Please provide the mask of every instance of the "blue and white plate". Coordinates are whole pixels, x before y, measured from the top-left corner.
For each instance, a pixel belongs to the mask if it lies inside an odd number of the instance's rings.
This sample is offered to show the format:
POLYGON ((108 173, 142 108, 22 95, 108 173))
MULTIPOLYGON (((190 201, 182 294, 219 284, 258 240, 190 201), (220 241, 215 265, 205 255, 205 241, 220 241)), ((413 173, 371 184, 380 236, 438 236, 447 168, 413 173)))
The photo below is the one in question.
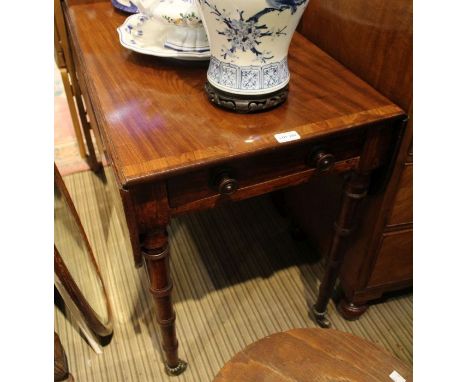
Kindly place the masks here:
POLYGON ((200 60, 209 60, 211 56, 211 51, 195 52, 189 52, 179 51, 165 47, 169 28, 177 28, 142 14, 135 14, 128 17, 122 25, 117 28, 121 45, 130 50, 140 53, 153 56, 193 61, 200 60))
POLYGON ((138 13, 138 9, 131 1, 127 0, 111 0, 112 3, 114 7, 122 11, 133 14, 138 13))

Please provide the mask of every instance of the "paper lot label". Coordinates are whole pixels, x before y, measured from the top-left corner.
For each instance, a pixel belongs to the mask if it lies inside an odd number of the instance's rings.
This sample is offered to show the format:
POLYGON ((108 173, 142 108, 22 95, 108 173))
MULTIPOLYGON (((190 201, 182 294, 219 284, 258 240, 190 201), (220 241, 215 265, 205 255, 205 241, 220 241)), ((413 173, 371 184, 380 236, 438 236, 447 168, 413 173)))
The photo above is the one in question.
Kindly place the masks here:
POLYGON ((300 135, 295 131, 292 131, 283 133, 278 134, 274 134, 276 139, 279 143, 283 143, 297 140, 301 139, 300 135))

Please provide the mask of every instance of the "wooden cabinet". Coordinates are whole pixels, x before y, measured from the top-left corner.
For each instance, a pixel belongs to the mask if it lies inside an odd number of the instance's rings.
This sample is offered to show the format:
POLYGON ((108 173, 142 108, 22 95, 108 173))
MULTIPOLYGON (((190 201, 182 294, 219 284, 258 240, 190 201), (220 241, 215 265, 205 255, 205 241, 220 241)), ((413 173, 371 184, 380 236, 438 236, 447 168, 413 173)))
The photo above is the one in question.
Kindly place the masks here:
MULTIPOLYGON (((409 122, 395 153, 393 167, 376 182, 377 186, 371 194, 363 210, 361 228, 351 236, 351 248, 347 254, 340 277, 340 283, 343 297, 339 305, 341 313, 348 319, 356 318, 366 310, 368 301, 381 297, 384 293, 408 287, 412 285, 412 174, 413 170, 412 123, 412 0, 397 0, 389 2, 385 0, 337 0, 331 2, 327 0, 310 0, 309 5, 298 30, 318 46, 405 110, 409 116, 409 122)), ((331 242, 323 227, 336 218, 336 204, 344 180, 339 176, 331 175, 327 178, 313 179, 309 184, 286 191, 286 200, 290 213, 299 225, 316 241, 322 254, 326 254, 331 242)))
POLYGON ((406 163, 399 182, 397 194, 396 194, 388 220, 387 226, 396 226, 406 224, 412 224, 413 218, 413 190, 412 186, 413 172, 413 167, 412 163, 406 163))
POLYGON ((381 243, 372 272, 369 279, 368 287, 382 287, 397 282, 410 282, 412 279, 412 229, 407 230, 387 233, 382 235, 381 243))

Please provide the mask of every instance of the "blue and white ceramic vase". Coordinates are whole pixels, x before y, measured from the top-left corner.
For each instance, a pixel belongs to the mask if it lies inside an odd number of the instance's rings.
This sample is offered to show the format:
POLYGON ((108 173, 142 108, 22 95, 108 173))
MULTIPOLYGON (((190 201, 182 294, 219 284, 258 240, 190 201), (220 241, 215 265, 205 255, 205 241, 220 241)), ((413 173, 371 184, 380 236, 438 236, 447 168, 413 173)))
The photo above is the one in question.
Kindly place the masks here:
POLYGON ((241 112, 263 110, 278 105, 286 99, 290 74, 288 68, 288 50, 293 35, 309 0, 197 0, 204 25, 208 35, 212 55, 208 72, 207 92, 214 103, 241 112))

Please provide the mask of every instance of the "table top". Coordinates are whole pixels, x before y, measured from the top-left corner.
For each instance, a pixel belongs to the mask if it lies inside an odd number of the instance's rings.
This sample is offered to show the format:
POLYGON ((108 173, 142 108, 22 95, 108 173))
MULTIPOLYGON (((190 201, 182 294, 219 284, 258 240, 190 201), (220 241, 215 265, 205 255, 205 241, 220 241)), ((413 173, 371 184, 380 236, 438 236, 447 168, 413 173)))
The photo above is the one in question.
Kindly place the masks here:
POLYGON ((290 50, 289 64, 291 73, 290 92, 287 103, 273 110, 253 115, 241 115, 218 108, 210 103, 204 92, 208 62, 186 62, 147 56, 129 51, 120 45, 116 29, 127 17, 114 9, 109 1, 86 2, 69 6, 66 11, 72 41, 93 108, 114 170, 122 187, 163 178, 195 168, 278 148, 281 144, 275 139, 274 134, 295 131, 301 136, 301 141, 319 138, 325 135, 342 132, 354 127, 404 115, 402 110, 298 33, 293 38, 290 50))
POLYGON ((290 381, 305 382, 339 381, 344 382, 373 382, 406 380, 408 382, 412 381, 412 371, 410 367, 374 344, 356 336, 330 329, 294 329, 287 332, 273 334, 252 344, 232 358, 222 369, 215 378, 213 382, 246 382, 269 381, 286 382, 290 381))

